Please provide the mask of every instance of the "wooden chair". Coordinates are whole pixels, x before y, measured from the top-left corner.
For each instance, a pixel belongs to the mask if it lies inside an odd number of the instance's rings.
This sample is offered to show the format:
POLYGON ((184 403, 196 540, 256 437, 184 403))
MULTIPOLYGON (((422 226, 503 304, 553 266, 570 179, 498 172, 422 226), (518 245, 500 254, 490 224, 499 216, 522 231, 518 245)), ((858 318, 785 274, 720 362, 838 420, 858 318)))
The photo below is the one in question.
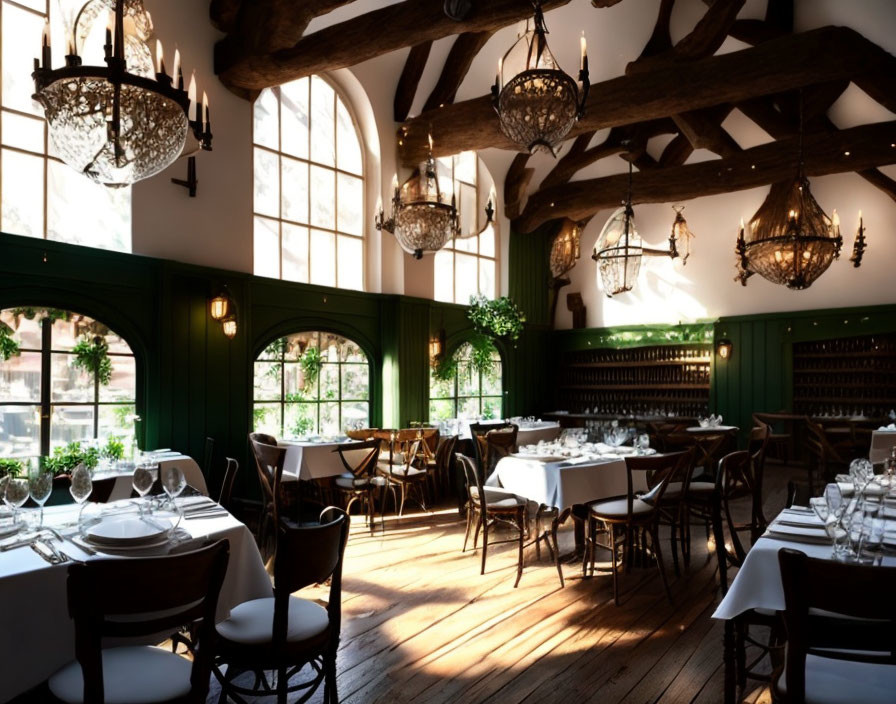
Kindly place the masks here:
POLYGON ((418 429, 405 429, 396 431, 379 431, 378 436, 385 433, 387 452, 383 452, 377 466, 377 474, 385 478, 390 487, 397 487, 400 492, 400 502, 397 508, 397 515, 402 517, 404 504, 408 498, 414 498, 420 505, 423 510, 427 511, 424 488, 427 480, 427 470, 424 460, 420 458, 422 438, 418 437, 418 429))
MULTIPOLYGON (((748 451, 738 451, 725 456, 720 462, 716 486, 712 503, 712 518, 714 545, 719 567, 721 594, 726 594, 729 586, 728 571, 730 567, 741 568, 748 553, 741 539, 741 534, 748 533, 752 544, 766 527, 755 506, 756 484, 753 456, 748 451), (749 502, 750 521, 745 522, 736 520, 733 510, 739 502, 749 502)), ((781 620, 778 612, 762 609, 750 609, 725 623, 725 703, 732 704, 735 700, 735 687, 745 688, 747 678, 768 682, 770 678, 755 671, 756 665, 767 656, 777 658, 785 639, 781 620), (750 632, 751 627, 765 627, 769 629, 769 639, 765 642, 757 640, 750 632), (760 652, 749 664, 746 659, 746 649, 748 645, 758 648, 760 652)))
POLYGON ((488 477, 494 470, 499 460, 517 451, 517 442, 518 426, 511 424, 507 428, 491 429, 483 435, 475 435, 481 460, 481 467, 484 477, 488 477))
POLYGON ((757 421, 757 425, 751 429, 748 444, 748 449, 752 458, 755 487, 753 495, 753 505, 752 510, 758 532, 754 534, 753 539, 758 538, 768 525, 768 521, 764 514, 763 501, 763 491, 765 468, 765 462, 769 445, 771 440, 771 427, 761 421, 757 421))
POLYGON ((276 557, 274 563, 274 596, 242 603, 232 609, 229 618, 217 625, 218 649, 214 672, 222 687, 222 697, 248 695, 252 696, 277 694, 277 702, 285 703, 290 693, 307 690, 298 701, 306 701, 323 681, 324 685, 323 702, 337 702, 336 659, 341 627, 341 587, 344 553, 349 533, 349 517, 342 509, 330 507, 323 510, 316 524, 297 524, 283 519, 278 524, 276 557), (294 592, 314 584, 324 584, 329 580, 330 588, 327 606, 295 596, 294 592), (310 663, 314 675, 311 680, 290 686, 290 679, 310 663), (255 686, 251 690, 233 681, 244 672, 256 673, 255 686), (263 671, 277 671, 276 691, 270 688, 263 671), (226 674, 221 670, 226 663, 226 674))
POLYGON ((197 550, 163 557, 94 560, 70 566, 68 574, 68 608, 74 623, 76 660, 59 669, 48 681, 49 692, 56 701, 98 704, 107 701, 140 704, 144 702, 203 703, 207 700, 210 674, 216 645, 215 617, 220 589, 224 579, 229 557, 229 541, 222 540, 197 550), (199 641, 193 653, 193 662, 159 648, 140 645, 102 648, 103 638, 145 639, 149 635, 175 630, 183 624, 199 620, 199 641))
POLYGON ((753 412, 752 417, 753 426, 758 427, 765 425, 769 427, 768 454, 785 465, 790 463, 796 432, 796 426, 801 425, 805 422, 805 418, 791 414, 781 413, 763 413, 753 412))
POLYGON ((231 509, 231 502, 233 487, 236 475, 239 469, 239 465, 236 459, 228 457, 226 460, 226 469, 218 501, 219 504, 230 511, 231 509))
POLYGON ((654 502, 650 493, 657 490, 658 485, 664 478, 664 473, 660 471, 649 475, 647 481, 650 492, 641 496, 642 500, 653 504, 658 508, 660 524, 668 525, 670 530, 670 544, 673 560, 673 567, 676 577, 680 576, 678 556, 678 543, 681 543, 682 560, 690 556, 689 533, 686 525, 689 518, 687 507, 687 501, 692 475, 694 470, 695 450, 691 448, 685 452, 671 453, 663 456, 675 463, 660 502, 654 502))
POLYGON ((471 434, 473 449, 473 458, 477 465, 483 472, 487 471, 485 451, 487 447, 480 441, 488 432, 493 431, 509 430, 515 426, 507 421, 500 423, 470 423, 469 426, 471 434))
POLYGON ((853 704, 881 704, 893 702, 896 689, 896 611, 896 568, 859 565, 812 558, 799 551, 783 548, 778 555, 785 600, 784 620, 788 636, 784 669, 775 678, 773 689, 775 700, 790 704, 825 704, 829 702, 849 702, 853 704))
MULTIPOLYGON (((528 500, 502 489, 484 486, 482 476, 475 463, 470 457, 458 454, 457 461, 466 478, 468 495, 467 523, 464 544, 461 552, 466 552, 470 531, 475 526, 473 550, 477 549, 479 533, 482 532, 483 538, 481 565, 481 574, 484 574, 489 542, 489 532, 499 521, 517 528, 518 534, 516 540, 519 546, 517 572, 514 587, 518 586, 523 570, 523 556, 526 532, 528 500)), ((510 541, 493 541, 492 545, 510 541)))
POLYGON ((807 419, 806 425, 807 431, 806 446, 810 456, 808 467, 808 482, 811 495, 815 495, 814 470, 818 470, 823 482, 831 481, 839 468, 845 471, 848 465, 848 460, 842 457, 840 453, 833 447, 823 429, 819 424, 807 419))
POLYGON ((271 436, 259 433, 250 433, 249 438, 262 491, 262 510, 259 522, 259 529, 258 538, 263 554, 272 552, 274 548, 269 545, 272 537, 271 532, 279 522, 279 499, 286 448, 278 447, 276 439, 271 436))
POLYGON ((376 428, 367 428, 365 429, 360 429, 346 430, 345 435, 349 438, 355 440, 367 440, 373 437, 375 433, 380 429, 376 428))
MULTIPOLYGON (((371 532, 374 530, 376 492, 384 493, 388 481, 375 473, 380 449, 380 440, 371 439, 360 442, 340 444, 332 450, 338 454, 346 472, 334 479, 335 490, 345 499, 345 512, 349 512, 354 501, 360 501, 371 532), (346 456, 346 452, 365 452, 359 460, 350 462, 346 456)), ((381 504, 385 501, 384 495, 381 504)))
POLYGON ((645 457, 625 457, 628 487, 626 495, 611 498, 588 504, 587 544, 583 564, 583 576, 588 576, 588 564, 592 577, 594 572, 596 548, 602 548, 610 551, 612 564, 614 603, 619 606, 617 553, 619 548, 623 547, 627 566, 631 564, 636 538, 646 534, 650 536, 651 548, 668 600, 672 602, 664 567, 658 533, 660 513, 658 506, 662 505, 664 494, 673 476, 681 476, 681 465, 690 459, 686 452, 645 457), (636 470, 649 472, 655 484, 646 501, 635 496, 633 489, 633 474, 636 470), (608 543, 599 543, 597 537, 600 532, 608 536, 608 543), (617 527, 621 530, 617 540, 617 527), (603 528, 598 529, 598 523, 602 524, 603 528))
POLYGON ((203 464, 201 469, 207 480, 210 477, 214 459, 214 454, 215 440, 211 437, 206 437, 204 447, 203 464))
POLYGON ((458 435, 441 437, 434 456, 426 465, 434 486, 436 496, 445 496, 451 484, 452 469, 455 465, 455 450, 457 445, 458 435))

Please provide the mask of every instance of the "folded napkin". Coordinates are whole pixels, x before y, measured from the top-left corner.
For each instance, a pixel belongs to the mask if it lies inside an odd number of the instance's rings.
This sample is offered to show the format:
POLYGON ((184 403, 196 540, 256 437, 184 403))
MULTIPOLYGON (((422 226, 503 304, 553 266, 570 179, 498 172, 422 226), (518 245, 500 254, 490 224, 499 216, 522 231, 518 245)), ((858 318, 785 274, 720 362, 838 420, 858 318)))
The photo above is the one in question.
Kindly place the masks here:
POLYGON ((575 465, 591 463, 595 462, 595 458, 588 456, 580 456, 582 457, 570 458, 562 462, 562 465, 575 465))
POLYGON ((877 431, 892 431, 896 432, 896 423, 892 423, 886 426, 880 426, 877 431))

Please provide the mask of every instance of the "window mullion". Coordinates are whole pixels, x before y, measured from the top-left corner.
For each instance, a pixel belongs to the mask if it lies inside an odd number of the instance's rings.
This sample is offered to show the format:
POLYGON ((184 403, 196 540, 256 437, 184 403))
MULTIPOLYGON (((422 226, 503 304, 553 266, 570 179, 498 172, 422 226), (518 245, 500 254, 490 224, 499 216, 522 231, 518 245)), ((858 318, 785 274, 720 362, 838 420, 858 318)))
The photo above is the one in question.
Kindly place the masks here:
POLYGON ((40 454, 46 456, 50 454, 51 390, 51 358, 52 336, 52 325, 49 318, 44 318, 41 322, 41 336, 42 340, 40 390, 41 399, 40 408, 40 454))

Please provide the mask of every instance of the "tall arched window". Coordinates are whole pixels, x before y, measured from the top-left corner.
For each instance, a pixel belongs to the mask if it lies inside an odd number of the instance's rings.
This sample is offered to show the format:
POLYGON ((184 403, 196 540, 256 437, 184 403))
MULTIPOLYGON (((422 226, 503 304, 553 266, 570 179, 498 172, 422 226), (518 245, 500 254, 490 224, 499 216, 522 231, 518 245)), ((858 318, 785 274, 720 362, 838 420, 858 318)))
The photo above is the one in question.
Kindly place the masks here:
POLYGON ((482 338, 473 343, 464 343, 448 358, 430 370, 430 422, 455 418, 473 419, 477 418, 494 419, 503 418, 502 364, 499 352, 489 340, 482 338))
MULTIPOLYGON (((453 239, 442 249, 435 253, 434 272, 434 296, 436 300, 465 304, 469 304, 471 296, 481 295, 494 299, 497 291, 497 245, 495 228, 490 224, 482 233, 476 236, 453 239)), ((438 159, 440 173, 450 174, 461 223, 461 232, 466 235, 479 232, 484 214, 485 202, 480 196, 481 180, 479 159, 475 152, 469 151, 438 159)))
POLYGON ((364 290, 364 202, 363 157, 360 137, 346 103, 327 81, 316 75, 262 91, 254 105, 254 274, 301 282, 364 290))
POLYGON ((367 357, 357 344, 343 337, 325 332, 312 331, 293 334, 273 341, 259 356, 254 364, 254 401, 253 428, 280 437, 299 437, 311 435, 340 435, 345 428, 369 426, 370 369, 367 357))
POLYGON ((49 455, 52 449, 76 441, 117 436, 130 444, 134 431, 136 375, 135 359, 127 343, 104 324, 79 314, 56 309, 24 307, 0 311, 0 457, 49 455))
MULTIPOLYGON (((0 0, 1 52, 0 97, 0 229, 6 233, 49 239, 127 252, 131 252, 131 188, 111 189, 95 183, 66 165, 53 155, 42 110, 32 99, 34 84, 31 77, 34 57, 39 54, 41 34, 46 20, 50 17, 53 56, 60 57, 65 55, 65 34, 54 3, 49 0, 0 0)), ((102 41, 98 40, 95 49, 100 56, 84 56, 85 63, 99 63, 102 59, 102 41)))

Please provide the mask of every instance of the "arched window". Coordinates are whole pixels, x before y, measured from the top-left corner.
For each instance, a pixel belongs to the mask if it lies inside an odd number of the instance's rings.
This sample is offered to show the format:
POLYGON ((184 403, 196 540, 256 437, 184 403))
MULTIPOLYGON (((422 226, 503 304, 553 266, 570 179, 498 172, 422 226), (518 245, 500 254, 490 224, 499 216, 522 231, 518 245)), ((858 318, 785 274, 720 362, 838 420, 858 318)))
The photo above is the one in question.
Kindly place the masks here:
POLYGON ((482 338, 472 343, 463 343, 453 355, 430 369, 430 421, 458 418, 471 419, 475 418, 494 419, 503 418, 502 363, 499 352, 489 340, 482 338))
POLYGON ((367 357, 357 343, 332 333, 312 331, 297 333, 275 340, 259 355, 254 366, 254 401, 253 428, 280 437, 299 437, 311 435, 339 435, 347 428, 369 426, 370 369, 367 357))
POLYGON ((79 314, 56 309, 24 307, 0 311, 0 457, 49 455, 52 449, 75 441, 117 437, 130 444, 134 433, 136 374, 135 358, 127 343, 104 324, 79 314))
POLYGON ((363 157, 360 137, 346 103, 327 81, 317 76, 311 76, 262 91, 254 105, 254 274, 307 283, 364 290, 364 202, 363 157))
MULTIPOLYGON (((0 80, 0 206, 0 228, 3 232, 129 252, 131 248, 131 188, 111 189, 95 183, 53 156, 42 109, 31 100, 35 85, 32 78, 33 60, 40 50, 40 37, 46 20, 50 15, 53 57, 62 57, 65 53, 65 35, 61 20, 49 0, 0 0, 0 21, 2 50, 0 80)), ((102 61, 101 40, 96 46, 99 57, 84 57, 86 63, 102 61)))
MULTIPOLYGON (((495 228, 490 224, 482 233, 476 236, 453 239, 441 250, 435 253, 434 272, 434 298, 441 301, 469 304, 471 296, 482 295, 494 299, 497 291, 497 243, 495 228)), ((480 198, 480 169, 484 170, 475 152, 470 151, 438 159, 440 174, 450 175, 461 223, 461 232, 466 235, 478 232, 485 217, 484 212, 486 199, 480 198)))

